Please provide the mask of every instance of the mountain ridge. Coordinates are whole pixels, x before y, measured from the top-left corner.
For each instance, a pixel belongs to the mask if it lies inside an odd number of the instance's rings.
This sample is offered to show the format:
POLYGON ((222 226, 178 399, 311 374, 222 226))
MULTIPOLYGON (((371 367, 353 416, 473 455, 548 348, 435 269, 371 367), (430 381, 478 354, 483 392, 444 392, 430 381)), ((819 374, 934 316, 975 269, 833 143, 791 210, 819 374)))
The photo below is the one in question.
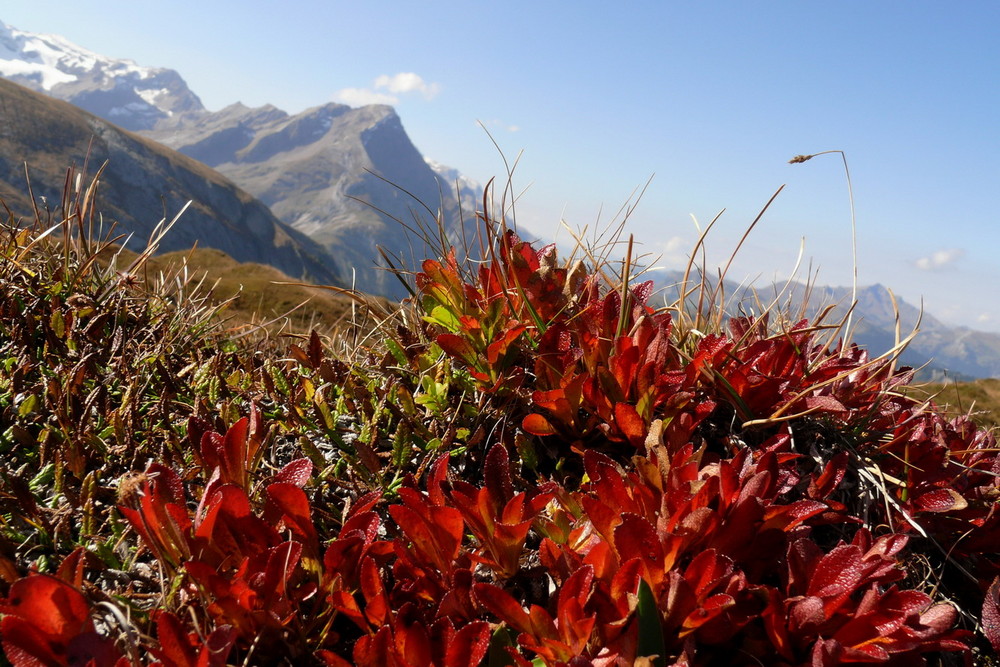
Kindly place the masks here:
POLYGON ((67 167, 106 164, 100 174, 99 209, 121 232, 131 236, 126 247, 141 249, 161 218, 170 219, 180 211, 188 200, 193 202, 159 246, 162 252, 186 249, 197 243, 224 251, 238 261, 254 261, 270 264, 294 276, 332 284, 343 284, 336 262, 312 240, 281 222, 262 204, 219 174, 196 161, 144 137, 130 133, 68 103, 41 94, 7 80, 0 80, 0 112, 5 120, 0 128, 0 189, 8 205, 20 215, 31 218, 36 203, 44 209, 48 202, 60 202, 67 167), (26 195, 25 164, 28 170, 34 203, 26 195))
POLYGON ((179 73, 170 69, 139 66, 134 61, 109 58, 79 46, 59 36, 21 31, 0 21, 0 76, 35 90, 64 100, 129 130, 150 129, 161 120, 177 115, 204 110, 201 100, 188 87, 179 73))
MULTIPOLYGON (((852 320, 851 340, 866 348, 874 355, 882 354, 896 345, 896 318, 898 309, 900 337, 905 338, 916 328, 918 333, 901 354, 900 363, 921 369, 921 376, 928 380, 938 381, 943 379, 964 380, 975 378, 1000 377, 1000 334, 948 325, 897 296, 894 301, 887 286, 876 284, 857 287, 857 303, 852 320)), ((828 306, 834 306, 825 317, 825 323, 836 323, 846 318, 853 291, 852 287, 808 285, 798 282, 751 288, 726 280, 723 287, 727 296, 727 313, 738 313, 742 303, 745 310, 752 310, 758 298, 766 307, 772 300, 780 312, 801 316, 813 321, 828 306)), ((648 276, 668 304, 676 298, 683 271, 658 271, 648 276)), ((689 283, 699 279, 692 276, 689 283)))
POLYGON ((57 36, 24 32, 0 23, 0 74, 84 108, 126 129, 135 130, 215 169, 267 205, 280 220, 314 238, 345 267, 351 267, 352 284, 364 291, 401 300, 409 293, 379 260, 379 247, 410 269, 430 251, 419 235, 407 234, 404 228, 430 228, 435 239, 439 221, 447 238, 460 247, 462 238, 474 238, 475 211, 482 194, 465 178, 460 186, 430 166, 413 144, 394 108, 376 105, 353 108, 330 102, 291 115, 269 104, 255 109, 236 103, 218 111, 208 111, 175 70, 142 67, 133 62, 106 58, 57 36))
POLYGON ((353 269, 352 283, 364 291, 401 300, 408 294, 392 274, 376 264, 380 247, 412 268, 430 251, 418 236, 404 233, 404 227, 435 226, 439 216, 454 243, 474 230, 476 201, 481 197, 467 178, 457 190, 448 179, 459 174, 439 165, 440 175, 414 146, 393 107, 374 104, 356 108, 330 102, 290 115, 272 106, 250 108, 237 103, 216 112, 203 112, 163 123, 144 134, 216 169, 265 203, 279 218, 323 245, 353 269), (425 209, 427 202, 436 208, 425 209))
MULTIPOLYGON (((464 238, 475 238, 476 211, 482 199, 482 189, 455 170, 425 159, 411 142, 392 107, 349 107, 329 102, 292 115, 272 105, 252 108, 237 102, 213 113, 205 109, 177 72, 160 68, 143 68, 130 61, 115 61, 80 48, 61 38, 19 31, 0 22, 0 76, 21 77, 30 85, 92 109, 114 122, 141 130, 143 134, 215 169, 263 202, 283 222, 314 239, 328 255, 336 256, 358 289, 399 299, 408 293, 386 269, 377 267, 377 245, 412 268, 430 250, 418 239, 401 232, 400 226, 433 226, 439 218, 445 227, 446 241, 462 247, 464 238), (20 65, 10 65, 10 56, 30 42, 35 53, 20 65), (91 75, 80 63, 101 64, 91 75), (61 60, 56 53, 60 48, 68 55, 61 60), (420 202, 433 204, 427 211, 420 202)), ((917 367, 930 362, 963 376, 1000 376, 1000 334, 947 326, 925 312, 920 334, 904 354, 903 361, 917 367)), ((854 338, 877 353, 895 344, 895 312, 884 288, 876 285, 860 289, 854 338)), ((850 288, 812 286, 812 304, 847 302, 850 288)), ((903 335, 914 327, 920 310, 898 299, 903 335)), ((807 288, 792 286, 801 301, 807 288)), ((844 315, 842 306, 830 319, 844 315)))

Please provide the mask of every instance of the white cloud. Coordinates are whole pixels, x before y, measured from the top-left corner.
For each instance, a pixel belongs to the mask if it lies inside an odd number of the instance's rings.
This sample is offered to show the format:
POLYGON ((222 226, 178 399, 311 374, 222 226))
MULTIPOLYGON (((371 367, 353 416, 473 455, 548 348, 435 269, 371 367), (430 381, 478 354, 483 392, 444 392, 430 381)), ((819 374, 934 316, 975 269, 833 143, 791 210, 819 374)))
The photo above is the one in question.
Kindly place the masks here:
POLYGON ((395 105, 400 102, 400 96, 411 94, 419 94, 426 100, 431 100, 440 92, 441 86, 436 83, 429 83, 416 73, 410 72, 402 72, 392 75, 380 75, 373 82, 371 88, 345 88, 334 93, 333 97, 335 101, 353 106, 362 106, 370 104, 380 104, 395 105))
POLYGON ((440 92, 440 85, 436 83, 427 83, 418 74, 411 72, 402 72, 391 76, 387 75, 382 75, 376 78, 373 86, 377 89, 384 89, 396 94, 402 94, 414 92, 420 93, 425 99, 430 100, 440 92))
POLYGON ((675 270, 684 266, 688 260, 688 254, 694 242, 681 236, 673 236, 665 240, 652 243, 643 247, 644 252, 643 263, 654 262, 653 270, 675 270))
POLYGON ((664 252, 671 253, 677 252, 678 250, 685 249, 685 239, 680 236, 673 236, 666 241, 661 243, 664 252))
POLYGON ((399 101, 397 97, 369 89, 355 88, 345 88, 335 93, 333 97, 335 101, 355 107, 376 104, 395 105, 399 101))
POLYGON ((920 258, 915 261, 916 268, 927 271, 940 270, 954 263, 962 257, 966 252, 962 249, 952 248, 950 249, 943 249, 936 251, 929 256, 920 258))

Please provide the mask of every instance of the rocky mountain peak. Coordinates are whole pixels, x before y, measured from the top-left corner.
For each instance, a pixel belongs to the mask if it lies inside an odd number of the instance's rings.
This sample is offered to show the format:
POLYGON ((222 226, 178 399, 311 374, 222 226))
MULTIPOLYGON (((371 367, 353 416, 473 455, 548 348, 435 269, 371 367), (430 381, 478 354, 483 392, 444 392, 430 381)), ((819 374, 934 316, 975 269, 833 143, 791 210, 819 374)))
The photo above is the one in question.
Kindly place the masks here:
POLYGON ((395 298, 407 296, 397 280, 378 264, 380 247, 411 266, 426 253, 419 239, 408 238, 400 223, 413 227, 415 216, 434 227, 439 217, 458 246, 463 235, 460 225, 475 225, 474 209, 480 197, 464 186, 457 192, 455 175, 443 177, 430 167, 410 140, 396 111, 391 106, 375 105, 354 108, 330 102, 291 115, 272 105, 252 108, 238 102, 215 112, 207 111, 174 70, 141 67, 132 62, 107 58, 82 49, 59 37, 22 32, 5 27, 0 33, 0 75, 75 104, 123 128, 134 130, 222 173, 266 205, 278 218, 323 246, 338 262, 360 290, 395 298))
POLYGON ((35 90, 69 102, 129 130, 148 130, 164 119, 205 110, 201 101, 188 87, 181 76, 175 70, 140 66, 131 60, 110 58, 85 49, 59 36, 28 32, 0 23, 0 76, 35 90))

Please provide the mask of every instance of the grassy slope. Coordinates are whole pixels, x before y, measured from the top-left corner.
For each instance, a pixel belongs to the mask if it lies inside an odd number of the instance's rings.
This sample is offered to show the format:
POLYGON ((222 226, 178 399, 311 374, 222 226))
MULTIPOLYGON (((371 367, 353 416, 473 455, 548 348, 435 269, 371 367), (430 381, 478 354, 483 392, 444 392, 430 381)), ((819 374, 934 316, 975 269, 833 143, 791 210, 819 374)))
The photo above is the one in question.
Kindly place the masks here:
POLYGON ((933 396, 936 403, 949 413, 964 414, 971 411, 975 421, 983 427, 1000 427, 1000 379, 990 378, 961 383, 950 382, 929 384, 913 390, 915 396, 933 396))
MULTIPOLYGON (((349 296, 331 290, 307 286, 272 267, 255 263, 240 263, 217 249, 197 248, 188 251, 167 253, 150 258, 145 265, 142 276, 148 281, 154 281, 161 275, 170 275, 186 263, 189 276, 196 282, 204 278, 205 287, 211 287, 212 300, 218 303, 232 299, 223 315, 235 326, 278 320, 275 325, 296 332, 307 332, 314 328, 323 333, 329 333, 346 328, 354 317, 362 324, 368 310, 349 296)), ((384 299, 373 299, 381 309, 391 309, 391 302, 384 299)), ((126 252, 119 261, 119 265, 129 262, 135 255, 126 252)))

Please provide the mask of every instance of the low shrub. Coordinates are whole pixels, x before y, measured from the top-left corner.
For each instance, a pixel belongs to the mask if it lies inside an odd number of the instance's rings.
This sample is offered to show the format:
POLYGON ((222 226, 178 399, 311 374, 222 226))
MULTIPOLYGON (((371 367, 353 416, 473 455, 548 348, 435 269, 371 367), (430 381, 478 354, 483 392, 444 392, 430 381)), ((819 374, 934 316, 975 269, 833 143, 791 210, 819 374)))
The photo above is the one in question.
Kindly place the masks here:
MULTIPOLYGON (((483 219, 490 252, 481 265, 459 261, 453 251, 423 262, 412 299, 364 343, 328 345, 317 331, 292 339, 226 336, 209 297, 183 295, 184 281, 138 282, 96 257, 109 249, 80 235, 89 204, 66 200, 61 242, 34 226, 6 225, 0 245, 0 449, 4 470, 0 483, 0 642, 11 664, 176 665, 246 664, 405 665, 688 665, 989 664, 1000 645, 1000 528, 996 514, 1000 465, 995 438, 964 417, 949 418, 904 392, 913 375, 895 364, 896 351, 876 357, 842 339, 842 329, 765 312, 757 316, 689 318, 685 300, 660 310, 649 305, 653 285, 630 280, 631 251, 618 281, 585 262, 560 263, 554 246, 537 249, 499 223, 483 219)), ((720 309, 719 300, 701 283, 703 305, 720 309)))

